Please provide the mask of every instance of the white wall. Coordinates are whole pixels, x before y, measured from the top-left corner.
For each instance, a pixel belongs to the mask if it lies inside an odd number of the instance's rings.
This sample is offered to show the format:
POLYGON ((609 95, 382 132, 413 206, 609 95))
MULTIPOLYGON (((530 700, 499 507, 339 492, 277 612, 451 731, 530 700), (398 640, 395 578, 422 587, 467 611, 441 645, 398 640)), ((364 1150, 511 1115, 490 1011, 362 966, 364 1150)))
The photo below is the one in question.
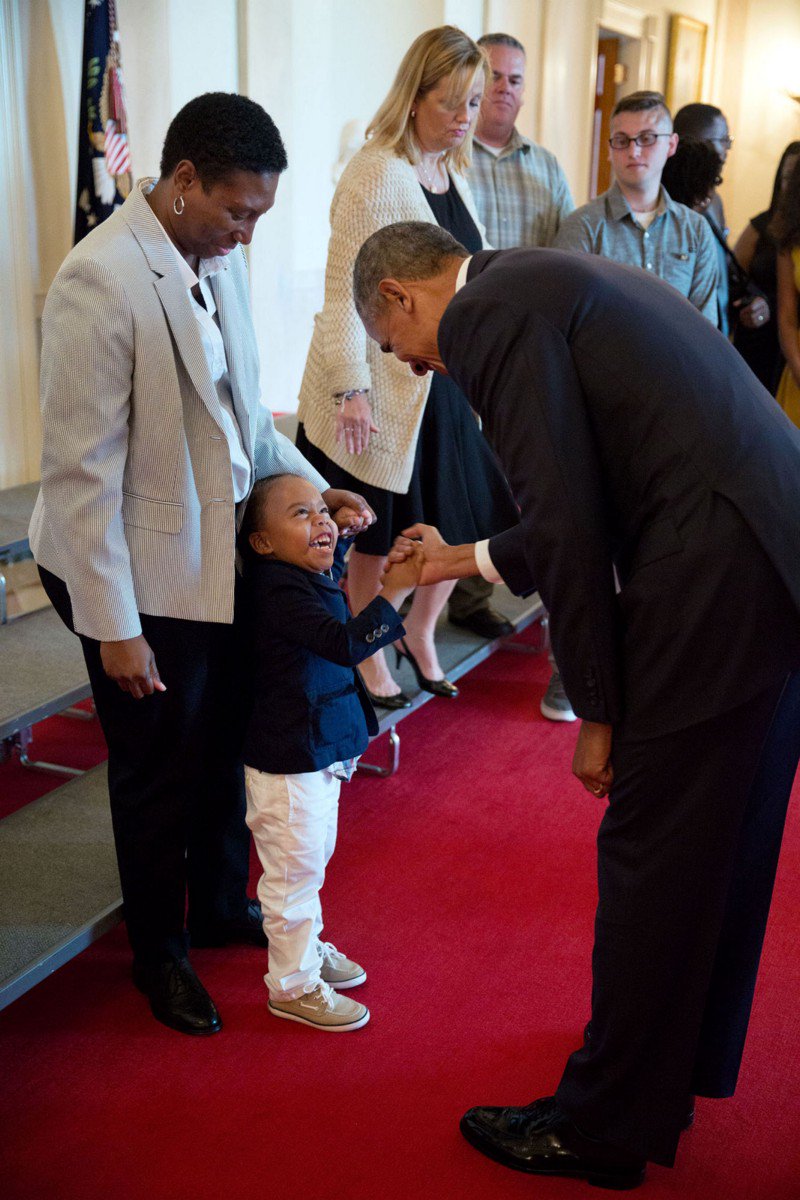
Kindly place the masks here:
POLYGON ((751 217, 764 210, 769 203, 775 173, 782 151, 790 141, 800 139, 800 103, 791 99, 789 94, 800 95, 800 0, 752 0, 745 6, 721 0, 723 27, 718 49, 714 99, 726 113, 735 142, 726 164, 722 191, 728 219, 734 239, 751 217))

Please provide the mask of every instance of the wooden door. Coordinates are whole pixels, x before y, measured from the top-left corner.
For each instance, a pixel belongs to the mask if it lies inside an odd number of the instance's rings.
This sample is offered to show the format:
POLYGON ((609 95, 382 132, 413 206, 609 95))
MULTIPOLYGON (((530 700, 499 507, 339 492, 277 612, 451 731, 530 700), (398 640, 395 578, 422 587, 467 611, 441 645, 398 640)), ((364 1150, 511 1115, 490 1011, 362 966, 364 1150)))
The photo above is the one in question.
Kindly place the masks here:
POLYGON ((602 37, 598 39, 596 85, 590 183, 590 193, 591 199, 607 190, 611 182, 611 170, 608 156, 609 152, 608 143, 611 113, 616 101, 616 89, 615 72, 617 63, 619 44, 618 39, 602 37))

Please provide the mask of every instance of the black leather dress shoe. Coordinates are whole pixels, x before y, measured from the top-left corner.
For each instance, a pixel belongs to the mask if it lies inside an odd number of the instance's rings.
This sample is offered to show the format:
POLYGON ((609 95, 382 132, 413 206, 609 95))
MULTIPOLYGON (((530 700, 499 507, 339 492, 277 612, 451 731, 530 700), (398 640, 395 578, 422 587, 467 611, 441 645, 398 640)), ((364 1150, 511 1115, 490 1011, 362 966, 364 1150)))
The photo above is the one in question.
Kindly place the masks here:
POLYGON ((259 901, 252 898, 241 917, 214 926, 204 927, 191 926, 189 932, 191 945, 195 948, 219 947, 235 943, 252 945, 266 949, 269 943, 263 929, 263 919, 259 901))
POLYGON ((558 1108, 553 1097, 545 1097, 527 1106, 498 1108, 478 1107, 470 1109, 461 1120, 460 1129, 467 1141, 482 1153, 507 1167, 527 1173, 584 1179, 595 1186, 621 1190, 634 1188, 643 1182, 646 1162, 623 1150, 583 1134, 558 1108))
POLYGON ((456 618, 451 616, 449 619, 452 624, 466 629, 482 637, 489 639, 495 639, 509 636, 514 633, 514 627, 511 622, 490 607, 486 607, 478 610, 464 618, 456 618))
POLYGON ((136 987, 148 997, 153 1015, 163 1024, 182 1033, 205 1036, 221 1031, 222 1023, 214 1003, 194 971, 188 959, 183 958, 154 964, 145 964, 135 961, 133 967, 133 980, 136 987))

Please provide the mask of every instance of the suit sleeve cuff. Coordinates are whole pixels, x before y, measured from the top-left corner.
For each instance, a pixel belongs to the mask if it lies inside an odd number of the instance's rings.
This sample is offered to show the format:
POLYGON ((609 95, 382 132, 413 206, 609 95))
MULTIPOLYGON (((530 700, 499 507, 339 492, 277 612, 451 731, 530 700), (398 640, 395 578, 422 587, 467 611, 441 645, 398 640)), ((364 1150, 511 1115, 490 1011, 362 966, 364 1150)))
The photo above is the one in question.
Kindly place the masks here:
POLYGON ((489 538, 476 542, 474 550, 476 563, 480 574, 484 579, 493 584, 504 583, 503 579, 493 564, 489 550, 489 538))

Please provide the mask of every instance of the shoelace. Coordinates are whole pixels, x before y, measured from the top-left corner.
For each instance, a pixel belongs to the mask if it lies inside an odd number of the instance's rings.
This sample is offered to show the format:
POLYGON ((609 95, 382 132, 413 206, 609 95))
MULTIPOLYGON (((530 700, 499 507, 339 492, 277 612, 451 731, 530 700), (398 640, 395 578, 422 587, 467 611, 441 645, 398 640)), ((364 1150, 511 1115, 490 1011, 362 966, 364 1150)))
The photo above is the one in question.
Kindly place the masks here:
MULTIPOLYGON (((322 957, 322 961, 338 959, 344 961, 346 956, 341 952, 330 942, 319 942, 322 957)), ((331 965, 336 967, 336 963, 332 961, 331 965)))
POLYGON ((333 995, 333 989, 321 979, 319 982, 310 981, 304 985, 303 993, 309 996, 318 991, 322 999, 328 1007, 332 1007, 333 995))

